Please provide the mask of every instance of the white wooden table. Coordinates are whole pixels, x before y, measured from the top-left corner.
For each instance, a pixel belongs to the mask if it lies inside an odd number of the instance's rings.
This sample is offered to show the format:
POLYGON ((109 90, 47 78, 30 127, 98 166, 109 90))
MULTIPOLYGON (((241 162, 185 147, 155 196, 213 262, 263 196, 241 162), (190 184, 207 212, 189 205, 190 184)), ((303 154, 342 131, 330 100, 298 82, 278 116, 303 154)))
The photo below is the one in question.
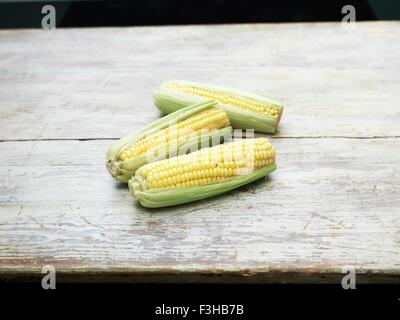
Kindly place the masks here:
POLYGON ((0 280, 31 279, 41 275, 42 266, 55 265, 59 281, 86 281, 296 283, 340 283, 343 266, 356 267, 358 282, 379 283, 400 283, 400 22, 367 22, 349 30, 336 23, 306 24, 275 24, 120 28, 61 29, 54 31, 32 30, 0 30, 0 280), (105 153, 112 140, 138 129, 161 115, 152 104, 152 92, 163 80, 182 79, 228 85, 253 91, 262 91, 284 101, 286 107, 278 134, 270 138, 277 148, 279 169, 266 181, 261 181, 222 196, 174 208, 149 210, 135 204, 125 186, 113 181, 105 169, 105 153))

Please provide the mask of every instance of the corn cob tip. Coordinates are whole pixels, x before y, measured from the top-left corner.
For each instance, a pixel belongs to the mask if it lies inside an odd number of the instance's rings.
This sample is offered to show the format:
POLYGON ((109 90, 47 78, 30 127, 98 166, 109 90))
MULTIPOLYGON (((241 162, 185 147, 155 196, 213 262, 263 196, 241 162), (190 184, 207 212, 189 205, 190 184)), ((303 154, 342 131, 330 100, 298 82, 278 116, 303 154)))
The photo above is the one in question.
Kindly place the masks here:
POLYGON ((116 171, 113 165, 113 160, 111 159, 107 159, 106 163, 106 167, 108 171, 111 175, 111 176, 115 178, 116 174, 116 171))
POLYGON ((120 168, 120 163, 111 159, 108 159, 106 163, 106 166, 107 170, 113 178, 121 182, 127 183, 132 176, 132 173, 126 171, 120 168))

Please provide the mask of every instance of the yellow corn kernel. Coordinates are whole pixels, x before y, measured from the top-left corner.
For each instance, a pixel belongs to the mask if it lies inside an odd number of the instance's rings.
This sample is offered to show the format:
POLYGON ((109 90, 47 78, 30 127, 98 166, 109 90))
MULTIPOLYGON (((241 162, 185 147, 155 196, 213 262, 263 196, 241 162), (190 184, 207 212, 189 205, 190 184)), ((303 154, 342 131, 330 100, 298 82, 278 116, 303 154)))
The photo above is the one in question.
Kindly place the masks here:
POLYGON ((239 175, 248 174, 275 162, 275 151, 273 147, 266 138, 258 138, 254 139, 244 139, 225 144, 199 150, 189 154, 179 156, 161 161, 148 164, 137 170, 135 177, 140 181, 144 181, 147 189, 170 189, 183 188, 223 182, 239 175))
POLYGON ((213 107, 197 112, 188 118, 169 126, 143 138, 125 147, 119 154, 118 160, 123 161, 143 155, 150 150, 157 150, 168 149, 170 145, 189 138, 194 134, 196 135, 200 134, 202 130, 210 131, 229 126, 229 119, 223 110, 218 108, 213 107))
POLYGON ((250 111, 258 114, 265 115, 273 117, 277 119, 280 116, 281 108, 264 102, 258 101, 254 99, 243 96, 236 95, 230 94, 225 91, 216 89, 211 90, 209 89, 198 87, 194 85, 189 85, 177 82, 166 82, 161 85, 161 89, 170 89, 187 94, 204 98, 217 101, 218 103, 226 106, 230 106, 238 108, 246 111, 250 111))

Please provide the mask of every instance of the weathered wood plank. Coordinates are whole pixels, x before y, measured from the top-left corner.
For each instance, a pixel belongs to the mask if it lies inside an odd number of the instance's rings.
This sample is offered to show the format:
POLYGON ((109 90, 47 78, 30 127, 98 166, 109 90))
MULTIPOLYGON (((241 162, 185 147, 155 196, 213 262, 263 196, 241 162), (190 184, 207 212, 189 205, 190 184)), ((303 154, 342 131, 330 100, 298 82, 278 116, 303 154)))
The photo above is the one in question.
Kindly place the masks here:
POLYGON ((61 29, 51 32, 40 30, 0 30, 0 140, 21 139, 114 138, 135 130, 159 116, 151 101, 151 93, 162 81, 176 78, 217 83, 266 92, 284 101, 286 106, 279 135, 287 137, 308 136, 400 136, 400 112, 400 61, 399 22, 357 23, 357 28, 349 30, 336 23, 305 24, 237 25, 87 29, 61 29))
POLYGON ((337 281, 343 266, 351 265, 357 268, 363 282, 398 281, 400 272, 400 196, 400 172, 397 167, 400 160, 400 139, 272 139, 278 150, 279 169, 268 180, 259 182, 222 196, 182 206, 152 211, 134 204, 126 188, 113 181, 104 168, 104 154, 110 141, 50 141, 0 142, 0 154, 7 155, 0 163, 1 180, 0 197, 0 277, 15 277, 37 272, 46 263, 54 264, 62 276, 83 280, 116 279, 136 281, 161 281, 328 282, 337 281))
POLYGON ((400 282, 399 179, 400 142, 399 113, 400 93, 399 22, 357 23, 357 29, 347 30, 336 24, 238 25, 59 30, 52 32, 37 30, 0 30, 0 140, 30 140, 0 142, 0 278, 27 277, 38 274, 43 264, 55 264, 60 278, 77 280, 264 282, 338 282, 344 265, 357 267, 360 282, 400 282), (151 103, 151 93, 160 82, 172 78, 221 83, 268 93, 285 101, 286 107, 280 131, 273 141, 277 147, 279 168, 270 178, 219 197, 178 207, 151 211, 134 204, 126 188, 110 179, 104 167, 105 152, 110 142, 103 138, 115 138, 137 129, 160 115, 151 103), (42 139, 73 139, 69 141, 31 141, 42 139), (76 139, 100 139, 91 141, 76 141, 76 139), (376 136, 382 139, 359 139, 376 136))

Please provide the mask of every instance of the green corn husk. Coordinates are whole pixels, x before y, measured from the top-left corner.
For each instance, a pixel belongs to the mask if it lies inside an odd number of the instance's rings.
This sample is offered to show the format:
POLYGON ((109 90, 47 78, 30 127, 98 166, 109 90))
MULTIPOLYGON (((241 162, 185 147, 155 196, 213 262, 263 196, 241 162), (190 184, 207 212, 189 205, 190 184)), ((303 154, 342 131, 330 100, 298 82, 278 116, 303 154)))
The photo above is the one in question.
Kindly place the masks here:
MULTIPOLYGON (((133 143, 164 128, 168 127, 169 125, 188 118, 198 112, 216 106, 216 101, 208 101, 198 104, 188 106, 161 118, 151 123, 138 132, 126 136, 118 140, 111 145, 107 152, 106 167, 110 174, 116 179, 122 182, 128 182, 130 178, 134 175, 137 169, 149 162, 146 154, 130 159, 122 161, 118 159, 124 147, 133 143)), ((155 157, 153 161, 161 160, 166 156, 167 158, 186 151, 193 148, 198 149, 205 145, 209 145, 210 141, 220 140, 230 135, 233 128, 229 126, 218 130, 213 130, 206 134, 202 134, 185 141, 180 142, 172 156, 167 149, 158 150, 160 158, 155 157)))
POLYGON ((195 201, 220 194, 256 180, 268 174, 276 169, 276 162, 275 149, 266 138, 256 138, 254 139, 242 139, 216 146, 199 150, 195 152, 144 166, 137 171, 135 175, 128 183, 131 193, 142 206, 153 208, 169 206, 195 201))
POLYGON ((206 84, 184 81, 166 81, 154 93, 154 102, 159 110, 166 114, 173 112, 189 105, 202 102, 212 98, 190 94, 170 87, 175 84, 203 89, 215 93, 220 93, 235 97, 241 97, 250 99, 254 101, 262 103, 274 109, 278 113, 277 117, 269 115, 258 113, 254 111, 241 109, 232 105, 227 105, 215 99, 220 107, 224 108, 229 118, 233 128, 248 129, 253 129, 257 132, 268 133, 275 133, 279 124, 283 110, 283 103, 265 95, 254 93, 250 93, 230 88, 206 84))
POLYGON ((264 177, 276 169, 276 164, 275 163, 255 171, 247 175, 240 175, 229 180, 219 183, 215 183, 207 185, 192 187, 170 190, 155 189, 151 190, 145 190, 139 180, 134 177, 128 181, 129 189, 133 197, 143 206, 149 208, 157 208, 177 205, 199 200, 218 195, 237 188, 264 177))

